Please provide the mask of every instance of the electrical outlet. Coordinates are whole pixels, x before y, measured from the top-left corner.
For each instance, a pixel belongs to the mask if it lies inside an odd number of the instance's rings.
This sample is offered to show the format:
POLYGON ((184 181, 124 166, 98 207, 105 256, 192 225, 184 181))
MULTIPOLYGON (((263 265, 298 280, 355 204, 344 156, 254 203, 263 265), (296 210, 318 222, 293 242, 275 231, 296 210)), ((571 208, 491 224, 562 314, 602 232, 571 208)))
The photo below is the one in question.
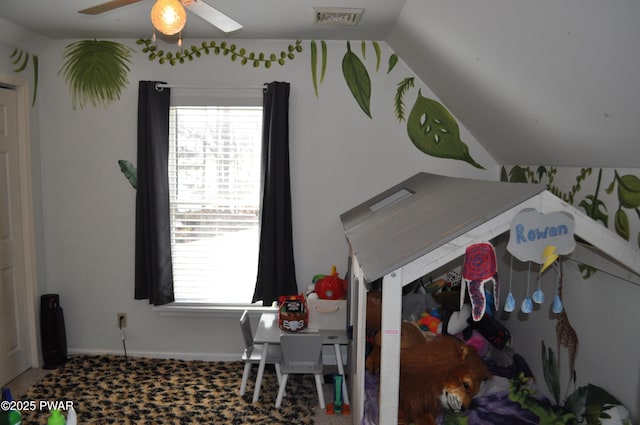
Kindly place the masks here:
POLYGON ((117 322, 118 328, 126 328, 127 326, 127 317, 126 313, 117 313, 117 322))

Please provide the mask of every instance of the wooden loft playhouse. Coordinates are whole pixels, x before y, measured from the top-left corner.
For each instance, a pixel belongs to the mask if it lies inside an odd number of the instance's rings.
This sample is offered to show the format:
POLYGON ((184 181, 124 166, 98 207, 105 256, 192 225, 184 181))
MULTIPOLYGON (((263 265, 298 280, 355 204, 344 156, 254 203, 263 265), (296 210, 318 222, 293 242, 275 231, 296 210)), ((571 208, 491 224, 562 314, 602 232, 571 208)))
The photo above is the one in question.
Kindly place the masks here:
POLYGON ((571 257, 605 257, 615 273, 627 275, 638 281, 640 274, 640 252, 614 233, 546 190, 543 185, 537 185, 466 179, 419 173, 341 215, 344 231, 350 247, 350 320, 353 325, 353 343, 349 355, 351 398, 354 423, 360 423, 364 413, 365 393, 365 327, 367 291, 372 282, 382 279, 382 346, 380 374, 379 424, 388 424, 397 422, 400 349, 400 331, 403 287, 463 256, 467 246, 478 242, 490 241, 509 231, 512 219, 522 210, 533 209, 543 214, 561 211, 570 214, 575 220, 574 234, 586 243, 577 243, 571 257))

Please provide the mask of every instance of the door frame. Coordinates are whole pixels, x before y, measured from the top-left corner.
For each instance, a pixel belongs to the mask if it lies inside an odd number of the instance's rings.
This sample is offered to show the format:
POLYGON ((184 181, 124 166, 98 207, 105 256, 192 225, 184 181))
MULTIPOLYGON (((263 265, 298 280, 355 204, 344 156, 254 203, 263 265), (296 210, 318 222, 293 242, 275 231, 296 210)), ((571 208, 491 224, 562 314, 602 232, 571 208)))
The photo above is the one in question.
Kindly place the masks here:
POLYGON ((22 256, 25 280, 26 303, 25 307, 27 319, 29 363, 31 367, 40 367, 41 363, 40 348, 38 340, 37 311, 38 302, 37 279, 37 268, 35 244, 35 234, 33 204, 31 141, 30 128, 30 117, 31 109, 28 80, 15 75, 0 73, 0 83, 15 87, 16 97, 18 156, 19 187, 20 197, 19 201, 22 214, 23 251, 22 256))

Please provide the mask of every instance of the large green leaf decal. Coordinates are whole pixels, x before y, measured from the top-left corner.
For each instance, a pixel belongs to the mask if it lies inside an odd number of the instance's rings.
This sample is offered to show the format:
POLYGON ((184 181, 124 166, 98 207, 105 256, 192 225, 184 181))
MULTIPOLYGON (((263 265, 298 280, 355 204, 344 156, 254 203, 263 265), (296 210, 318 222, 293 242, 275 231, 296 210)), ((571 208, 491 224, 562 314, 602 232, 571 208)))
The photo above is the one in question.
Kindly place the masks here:
POLYGON ((453 116, 437 101, 424 97, 419 90, 418 96, 407 121, 407 129, 409 137, 417 148, 427 154, 435 157, 462 160, 477 168, 485 169, 479 164, 470 156, 468 146, 460 140, 458 125, 453 116))
POLYGON ((58 73, 64 76, 72 95, 72 103, 73 109, 82 108, 89 102, 95 106, 101 105, 105 107, 119 98, 123 90, 128 84, 128 77, 130 58, 132 49, 122 44, 116 42, 103 40, 81 40, 68 45, 65 49, 64 54, 65 63, 58 73))
POLYGON ((342 66, 343 74, 348 87, 358 104, 367 116, 372 118, 370 110, 371 86, 371 81, 365 66, 355 53, 352 52, 350 42, 347 41, 347 51, 343 57, 342 66))

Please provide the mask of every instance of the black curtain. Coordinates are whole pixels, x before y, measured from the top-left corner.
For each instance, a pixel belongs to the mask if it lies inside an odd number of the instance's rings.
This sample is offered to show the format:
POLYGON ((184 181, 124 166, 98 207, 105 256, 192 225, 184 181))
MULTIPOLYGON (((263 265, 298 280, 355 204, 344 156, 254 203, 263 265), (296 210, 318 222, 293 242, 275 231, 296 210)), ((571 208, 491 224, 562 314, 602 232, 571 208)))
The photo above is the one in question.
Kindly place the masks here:
POLYGON ((163 305, 174 301, 170 232, 168 169, 170 89, 164 88, 160 90, 156 89, 157 82, 149 81, 139 81, 137 170, 138 184, 136 196, 135 288, 135 299, 148 299, 150 304, 163 305))
POLYGON ((263 300, 263 305, 269 305, 281 295, 298 294, 293 251, 289 156, 289 124, 288 117, 290 84, 283 82, 273 82, 268 84, 264 92, 263 105, 262 168, 262 187, 259 254, 257 278, 253 301, 263 300))

